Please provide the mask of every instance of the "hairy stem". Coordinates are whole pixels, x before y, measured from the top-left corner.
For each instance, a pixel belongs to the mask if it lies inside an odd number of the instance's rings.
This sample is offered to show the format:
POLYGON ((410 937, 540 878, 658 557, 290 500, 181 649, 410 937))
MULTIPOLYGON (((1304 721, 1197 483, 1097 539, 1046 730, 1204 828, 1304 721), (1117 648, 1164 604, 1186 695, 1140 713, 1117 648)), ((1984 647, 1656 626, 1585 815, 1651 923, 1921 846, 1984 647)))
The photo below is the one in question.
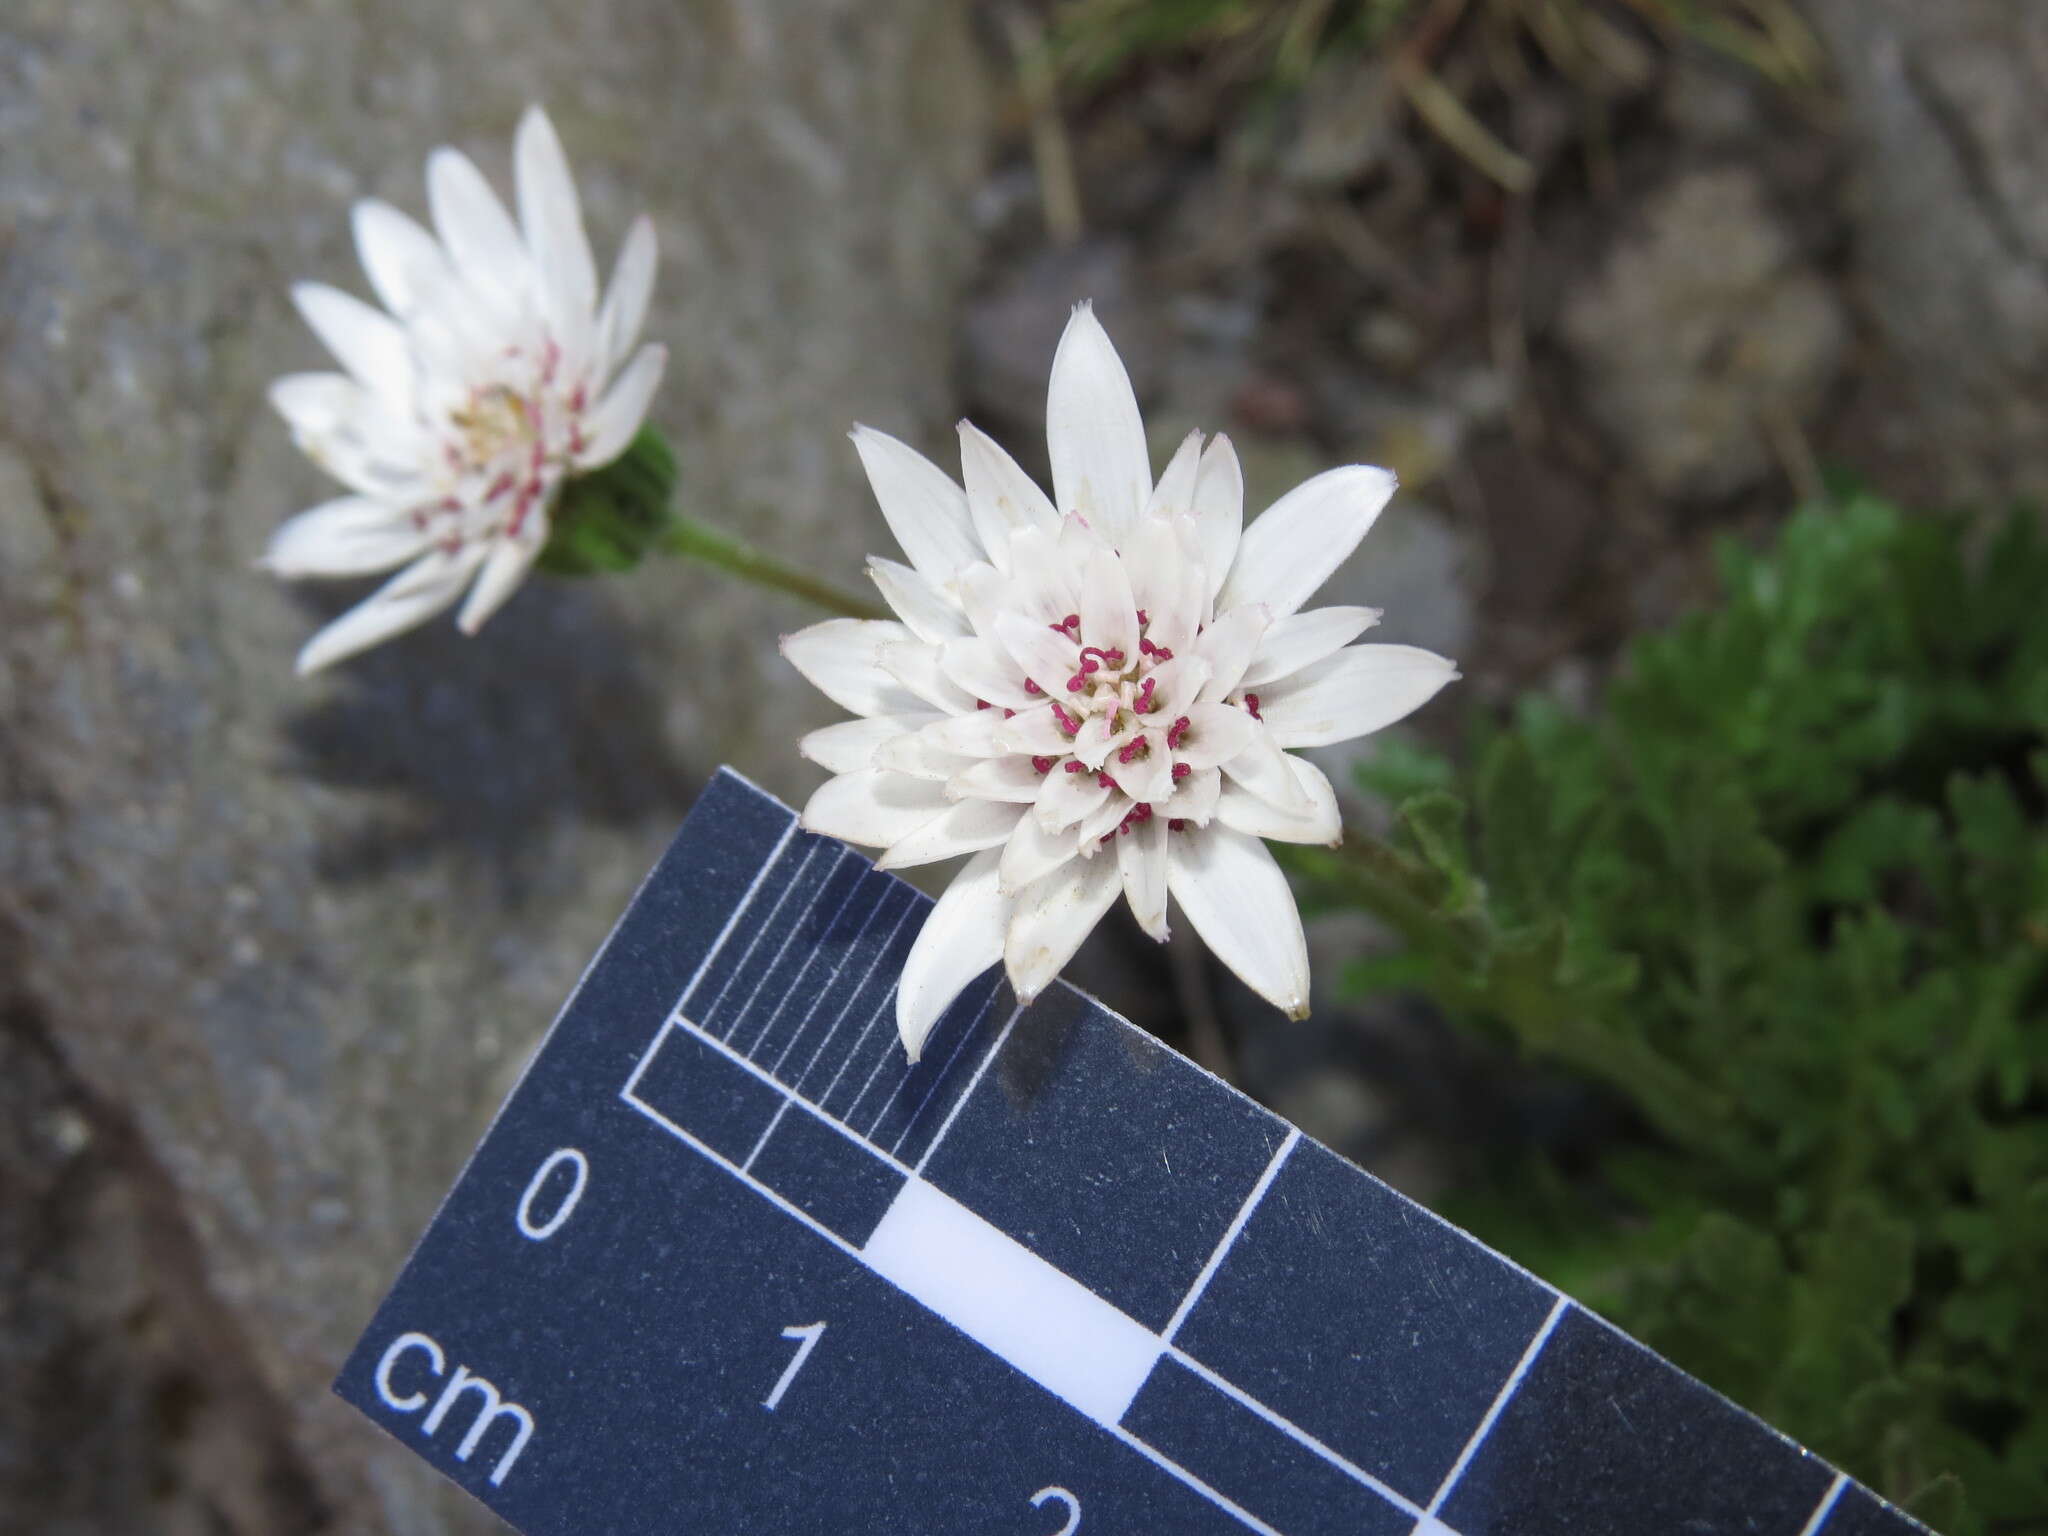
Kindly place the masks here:
POLYGON ((876 604, 847 593, 830 582, 783 562, 742 541, 686 516, 677 515, 662 535, 662 547, 669 553, 699 561, 762 587, 783 592, 835 614, 862 619, 883 619, 890 616, 876 604))

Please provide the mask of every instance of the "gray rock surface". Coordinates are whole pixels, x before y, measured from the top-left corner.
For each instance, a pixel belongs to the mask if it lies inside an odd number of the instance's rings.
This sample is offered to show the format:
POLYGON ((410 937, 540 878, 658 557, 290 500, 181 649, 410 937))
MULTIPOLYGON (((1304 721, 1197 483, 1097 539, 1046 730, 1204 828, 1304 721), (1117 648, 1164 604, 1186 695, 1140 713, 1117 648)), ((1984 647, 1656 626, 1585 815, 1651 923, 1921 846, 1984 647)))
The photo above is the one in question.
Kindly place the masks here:
POLYGON ((665 261, 649 330, 675 353, 656 416, 679 442, 692 506, 853 582, 880 528, 841 432, 854 419, 934 440, 951 419, 949 369, 984 122, 981 77, 962 11, 939 0, 775 6, 740 0, 449 0, 12 0, 0 14, 0 1021, 0 1529, 52 1533, 474 1532, 496 1525, 326 1394, 330 1375, 513 1075, 709 768, 728 758, 788 795, 810 782, 790 742, 834 711, 778 663, 773 638, 809 615, 708 574, 667 566, 598 587, 533 583, 473 642, 440 625, 310 684, 290 677, 293 649, 346 594, 287 591, 248 567, 274 523, 329 492, 262 403, 271 375, 324 363, 285 300, 289 280, 314 275, 363 291, 347 241, 346 203, 372 191, 419 212, 424 152, 452 140, 500 179, 521 105, 545 100, 575 161, 602 263, 639 206, 655 213, 665 261))
POLYGON ((1879 425, 1914 489, 1933 496, 2048 496, 2048 93, 2048 7, 2007 0, 1809 0, 1808 9, 1830 44, 1859 164, 1855 262, 1867 308, 1889 353, 1880 363, 1888 388, 1879 425))

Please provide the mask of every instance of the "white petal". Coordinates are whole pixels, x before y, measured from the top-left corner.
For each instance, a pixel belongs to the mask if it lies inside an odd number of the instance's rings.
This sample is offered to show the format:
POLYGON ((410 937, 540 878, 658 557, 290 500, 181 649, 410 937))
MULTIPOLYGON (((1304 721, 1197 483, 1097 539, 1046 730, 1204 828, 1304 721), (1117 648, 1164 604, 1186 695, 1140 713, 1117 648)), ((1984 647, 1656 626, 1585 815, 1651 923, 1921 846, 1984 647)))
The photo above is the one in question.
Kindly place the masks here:
POLYGON ((1049 386, 1047 430, 1056 504, 1061 513, 1079 513, 1113 544, 1119 543, 1149 500, 1152 488, 1147 447, 1141 416, 1127 372, 1088 303, 1076 307, 1057 348, 1049 386))
POLYGON ((657 242, 652 220, 644 213, 634 220, 622 245, 603 302, 598 321, 601 355, 594 360, 596 376, 602 378, 624 358, 638 339, 651 300, 657 264, 657 242))
POLYGON ((410 410, 413 397, 413 363, 404 330, 391 317, 346 293, 325 284, 304 281, 293 286, 292 297, 301 314, 342 366, 379 400, 379 404, 390 413, 401 415, 410 410))
POLYGON ((1308 796, 1288 766, 1288 760, 1269 730, 1257 730, 1248 748, 1221 765, 1224 774, 1250 792, 1288 814, 1301 814, 1309 808, 1308 796))
POLYGON ((993 705, 1023 710, 1042 703, 1025 689, 1023 673, 1001 646, 991 639, 972 638, 946 642, 941 651, 940 662, 948 678, 976 699, 993 705))
POLYGON ((1043 774, 1034 767, 1028 757, 1009 756, 980 760, 956 773, 947 783, 947 793, 959 799, 973 798, 1017 804, 1034 803, 1042 788, 1043 774))
POLYGON ((1155 645, 1164 644, 1177 649, 1183 631, 1190 634, 1201 616, 1181 600, 1193 590, 1187 581, 1178 525, 1166 517, 1148 513, 1135 524, 1122 549, 1122 565, 1129 582, 1133 608, 1146 614, 1147 636, 1155 645), (1185 616, 1179 610, 1188 606, 1185 616))
POLYGON ((1117 837, 1115 845, 1124 894, 1141 928, 1154 939, 1163 942, 1168 938, 1167 915, 1167 818, 1158 815, 1134 825, 1117 837))
POLYGON ((1245 531, 1217 603, 1221 610, 1252 602, 1265 602, 1274 621, 1294 613, 1351 554, 1393 494, 1397 482, 1391 471, 1369 466, 1348 466, 1321 473, 1281 497, 1245 531))
POLYGON ((1067 830, 1046 830, 1033 815, 1021 818, 1003 850, 1000 865, 1000 888, 1006 894, 1014 894, 1069 861, 1079 857, 1074 836, 1067 830))
POLYGON ((1337 845, 1342 839, 1341 815, 1331 782, 1316 766, 1299 757, 1287 756, 1286 761, 1309 798, 1309 809, 1297 812, 1282 811, 1231 781, 1223 785, 1215 809, 1215 818, 1225 825, 1253 836, 1292 843, 1337 845))
POLYGON ((1059 725, 1057 717, 1049 703, 1032 709, 1019 711, 1012 717, 1002 721, 996 738, 1001 747, 1013 752, 1040 755, 1063 755, 1069 750, 1069 738, 1059 725))
POLYGON ((534 298, 535 281, 531 260, 523 240, 500 200, 472 161, 458 151, 445 147, 433 151, 427 166, 429 205, 435 229, 451 260, 467 282, 493 303, 501 319, 515 319, 534 298))
POLYGON ((921 731, 921 737, 936 748, 967 758, 989 758, 1008 755, 1013 751, 1004 740, 1006 721, 1002 709, 971 709, 945 718, 921 731))
POLYGON ((873 717, 841 722, 809 733, 798 741, 798 750, 802 756, 836 774, 857 772, 873 766, 876 752, 888 741, 899 735, 914 733, 935 717, 928 713, 873 717))
POLYGON ((935 644, 965 636, 970 632, 966 618, 958 605, 930 580, 909 566, 881 557, 869 557, 868 572, 890 609, 921 639, 935 644))
POLYGON ((1117 860, 1106 856, 1074 860, 1028 887, 1016 896, 1005 939, 1004 958, 1010 981, 1021 1003, 1028 1003, 1050 984, 1113 902, 1121 889, 1117 860))
POLYGON ((1064 699, 1068 692, 1067 684, 1079 671, 1077 646, 1065 633, 1053 631, 1048 625, 1007 613, 997 620, 997 637, 1016 669, 1028 675, 1045 696, 1056 701, 1064 699))
POLYGON ((1134 808, 1131 800, 1124 795, 1112 794, 1105 802, 1081 821, 1070 834, 1085 857, 1098 854, 1106 860, 1113 861, 1113 854, 1105 851, 1105 846, 1134 808))
POLYGON ((432 541, 409 512, 370 498, 354 496, 333 500, 295 515, 274 533, 260 562, 265 569, 282 578, 355 576, 388 570, 419 555, 432 541))
POLYGON ((530 571, 544 544, 544 538, 498 539, 482 566, 457 619, 458 628, 467 635, 474 635, 482 626, 512 595, 530 571))
POLYGON ((1091 647, 1120 652, 1128 665, 1136 660, 1139 634, 1131 585, 1120 556, 1112 549, 1098 549, 1087 566, 1082 592, 1081 633, 1091 647))
POLYGON ((1000 855, 992 849, 970 860, 927 916, 907 958, 897 986, 896 1008, 899 1033, 911 1062, 917 1061, 930 1031, 963 989, 1001 958, 1009 904, 998 891, 996 870, 1000 855))
POLYGON ((944 813, 950 806, 940 784, 877 768, 835 776, 819 787, 806 804, 800 822, 806 830, 869 846, 888 847, 944 813))
POLYGON ((1253 690, 1283 679, 1347 645, 1380 620, 1381 610, 1367 607, 1329 607, 1293 614, 1269 626, 1238 686, 1253 690))
POLYGON ((1188 709, 1205 690, 1210 677, 1210 665, 1197 654, 1177 654, 1170 660, 1154 668, 1150 676, 1154 681, 1155 712, 1170 720, 1188 709))
POLYGON ((515 179, 521 229, 539 278, 543 302, 557 338, 580 364, 590 361, 593 319, 598 297, 595 261, 584 228, 579 198, 559 136, 544 111, 535 105, 524 113, 515 138, 515 179))
POLYGON ((1202 455, 1202 433, 1198 430, 1189 433, 1183 440, 1153 489, 1147 509, 1147 516, 1184 516, 1192 513, 1199 465, 1202 455))
POLYGON ((1258 838, 1214 824, 1206 829, 1187 829, 1168 838, 1168 882, 1172 895, 1207 946, 1253 990, 1294 1019, 1307 1016, 1309 1005, 1309 970, 1305 938, 1294 898, 1276 861, 1258 838))
POLYGON ((906 626, 888 621, 833 619, 781 638, 781 652, 808 681, 849 712, 869 716, 924 712, 926 706, 907 691, 884 665, 881 656, 888 647, 909 641, 912 637, 906 626))
POLYGON ((1046 775, 1034 812, 1041 826, 1050 832, 1071 827, 1099 808, 1112 792, 1091 772, 1068 773, 1063 766, 1046 775))
POLYGON ((407 317, 426 295, 438 295, 451 286, 453 275, 446 255, 434 237, 409 216, 378 198, 357 202, 352 211, 352 225, 359 258, 378 298, 394 316, 407 317))
POLYGON ((896 438, 862 425, 850 434, 888 527, 911 564, 935 583, 943 586, 964 568, 983 559, 983 551, 969 517, 965 493, 936 465, 896 438))
POLYGON ((1173 757, 1165 750, 1165 729, 1160 727, 1145 733, 1150 750, 1134 757, 1131 762, 1111 761, 1106 768, 1122 792, 1134 802, 1147 803, 1167 798, 1171 794, 1173 757))
POLYGON ((360 603, 318 631, 300 652, 295 667, 301 677, 358 653, 419 624, 452 606, 486 552, 482 545, 474 545, 454 554, 439 549, 421 557, 360 603))
POLYGON ((875 750, 871 766, 943 784, 972 764, 974 760, 932 745, 922 732, 896 735, 875 750))
POLYGON ((1080 586, 1078 572, 1086 562, 1069 558, 1064 531, 1054 534, 1033 526, 1012 536, 1009 552, 1010 565, 1008 587, 1000 607, 1050 624, 1059 622, 1070 614, 1078 615, 1080 586))
POLYGON ((1183 819, 1197 826, 1207 825, 1215 813, 1225 781, 1220 771, 1214 768, 1197 770, 1178 784, 1174 794, 1164 806, 1158 808, 1160 814, 1173 819, 1183 819))
POLYGON ((1044 492, 1015 462, 1007 452, 968 421, 958 423, 964 488, 972 521, 984 550, 1000 569, 1009 567, 1008 546, 1013 533, 1027 527, 1038 527, 1050 533, 1057 529, 1058 514, 1044 492))
POLYGON ((876 868, 891 870, 913 867, 968 853, 997 848, 1004 844, 1025 812, 1024 806, 976 799, 958 801, 948 811, 891 845, 877 862, 876 868))
POLYGON ((1236 688, 1269 623, 1269 613, 1263 604, 1253 603, 1226 609, 1199 636, 1195 649, 1197 655, 1209 664, 1210 674, 1200 696, 1208 700, 1222 700, 1236 688))
POLYGON ((609 463, 625 451, 641 427, 664 374, 668 354, 665 346, 654 344, 642 347, 584 419, 584 444, 573 460, 579 469, 590 470, 609 463))
POLYGON ((1243 481, 1241 467, 1229 438, 1219 433, 1203 452, 1198 470, 1193 503, 1194 518, 1208 584, 1207 599, 1213 600, 1227 576, 1237 554, 1243 523, 1243 481))
POLYGON ((1216 703, 1196 703, 1186 711, 1190 726, 1173 755, 1176 762, 1183 762, 1196 769, 1218 767, 1253 747, 1261 729, 1248 713, 1238 708, 1216 703))
POLYGON ((952 714, 975 711, 977 699, 960 688, 944 671, 939 647, 914 638, 883 649, 881 663, 910 693, 936 708, 952 714))
POLYGON ((1407 716, 1460 675, 1453 661, 1412 646, 1371 644, 1346 648, 1261 693, 1261 715, 1272 739, 1283 747, 1314 747, 1348 740, 1380 729, 1407 716))

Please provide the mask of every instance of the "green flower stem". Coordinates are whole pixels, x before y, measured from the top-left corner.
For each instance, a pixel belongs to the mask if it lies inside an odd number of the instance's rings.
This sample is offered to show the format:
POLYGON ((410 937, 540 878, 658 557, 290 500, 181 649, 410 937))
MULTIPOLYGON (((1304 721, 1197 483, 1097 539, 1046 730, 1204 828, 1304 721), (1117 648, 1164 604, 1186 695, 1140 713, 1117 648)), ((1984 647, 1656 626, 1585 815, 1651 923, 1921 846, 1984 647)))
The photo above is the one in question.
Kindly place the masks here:
POLYGON ((762 587, 786 593, 829 612, 858 619, 884 619, 890 616, 878 605, 846 593, 833 584, 780 561, 746 543, 688 517, 677 514, 662 533, 660 543, 667 552, 704 563, 762 587))

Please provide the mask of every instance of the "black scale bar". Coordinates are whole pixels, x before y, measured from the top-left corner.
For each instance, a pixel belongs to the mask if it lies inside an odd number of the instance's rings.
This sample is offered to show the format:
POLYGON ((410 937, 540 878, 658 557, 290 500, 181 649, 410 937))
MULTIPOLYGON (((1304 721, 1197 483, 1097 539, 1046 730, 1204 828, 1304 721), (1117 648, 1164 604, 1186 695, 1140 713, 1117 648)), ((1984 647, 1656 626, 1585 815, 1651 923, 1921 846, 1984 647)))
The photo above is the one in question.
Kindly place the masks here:
POLYGON ((595 962, 349 1361, 336 1390, 530 1535, 751 1530, 1261 1533, 1265 1536, 1884 1536, 1923 1528, 1536 1279, 1355 1168, 1075 990, 1061 985, 1024 1011, 994 970, 956 1002, 913 1068, 895 1042, 893 985, 929 900, 838 843, 800 833, 789 810, 728 772, 717 778, 595 962))

